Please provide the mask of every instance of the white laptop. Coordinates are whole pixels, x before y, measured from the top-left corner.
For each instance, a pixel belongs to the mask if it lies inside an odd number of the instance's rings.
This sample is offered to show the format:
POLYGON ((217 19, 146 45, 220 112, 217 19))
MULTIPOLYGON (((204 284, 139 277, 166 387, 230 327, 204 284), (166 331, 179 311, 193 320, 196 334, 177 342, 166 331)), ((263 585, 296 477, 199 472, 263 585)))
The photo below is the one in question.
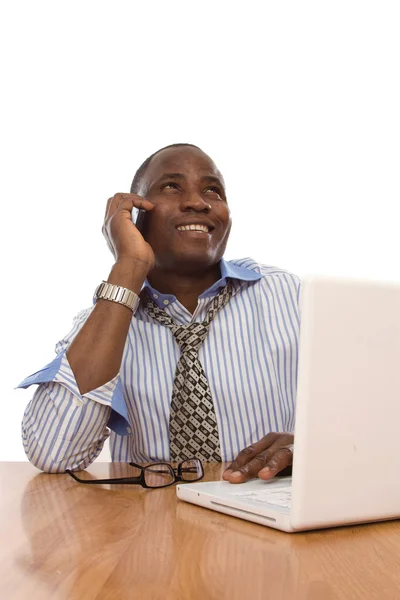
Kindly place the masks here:
POLYGON ((217 511, 289 532, 400 518, 400 284, 315 277, 303 281, 300 304, 301 320, 293 473, 291 478, 276 478, 268 482, 256 479, 241 485, 222 481, 177 485, 177 494, 180 499, 217 511))

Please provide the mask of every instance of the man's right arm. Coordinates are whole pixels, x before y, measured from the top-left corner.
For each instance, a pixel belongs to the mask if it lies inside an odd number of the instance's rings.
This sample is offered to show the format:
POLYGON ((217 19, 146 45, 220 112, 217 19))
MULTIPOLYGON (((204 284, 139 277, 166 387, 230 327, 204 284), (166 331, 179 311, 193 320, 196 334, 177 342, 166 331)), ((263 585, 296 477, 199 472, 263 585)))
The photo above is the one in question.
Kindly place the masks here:
MULTIPOLYGON (((80 390, 81 394, 96 388, 115 377, 120 368, 125 343, 132 315, 130 309, 122 305, 106 300, 98 300, 95 308, 79 334, 72 343, 67 353, 69 362, 80 390)), ((137 195, 129 194, 117 194, 108 201, 103 229, 108 245, 116 260, 115 264, 107 281, 126 288, 138 294, 147 275, 156 262, 152 249, 132 222, 131 213, 133 206, 150 211, 154 208, 153 204, 137 195)))
MULTIPOLYGON (((29 459, 40 469, 53 472, 84 469, 96 458, 109 434, 107 424, 111 414, 111 406, 115 399, 122 408, 123 396, 119 378, 119 374, 124 348, 132 317, 132 311, 123 305, 105 300, 97 300, 96 305, 72 340, 67 340, 67 351, 60 356, 59 364, 55 361, 40 373, 39 387, 25 412, 22 427, 24 447, 29 459)), ((108 201, 103 232, 116 260, 107 281, 131 290, 138 294, 149 271, 154 266, 154 256, 152 250, 132 223, 130 214, 133 205, 150 211, 154 206, 139 196, 118 194, 108 201)), ((20 385, 25 388, 35 382, 32 376, 20 385)))

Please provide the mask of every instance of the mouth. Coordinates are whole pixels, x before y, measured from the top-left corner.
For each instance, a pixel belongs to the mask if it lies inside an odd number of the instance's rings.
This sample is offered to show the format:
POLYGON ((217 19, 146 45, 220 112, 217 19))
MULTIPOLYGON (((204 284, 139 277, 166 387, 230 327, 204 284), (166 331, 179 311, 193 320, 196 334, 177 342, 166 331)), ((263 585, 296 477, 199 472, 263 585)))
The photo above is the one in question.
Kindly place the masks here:
POLYGON ((214 228, 210 226, 204 224, 195 224, 179 225, 176 227, 178 231, 183 232, 196 233, 209 234, 214 228))

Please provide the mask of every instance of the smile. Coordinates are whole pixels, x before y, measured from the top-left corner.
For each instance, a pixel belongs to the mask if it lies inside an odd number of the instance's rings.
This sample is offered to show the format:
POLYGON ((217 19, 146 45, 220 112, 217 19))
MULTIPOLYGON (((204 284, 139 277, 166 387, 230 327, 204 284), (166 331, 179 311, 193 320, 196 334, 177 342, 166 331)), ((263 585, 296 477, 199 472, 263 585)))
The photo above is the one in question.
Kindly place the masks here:
POLYGON ((176 228, 180 231, 196 231, 200 232, 209 233, 210 231, 209 227, 205 225, 195 224, 190 224, 188 225, 181 225, 176 228))

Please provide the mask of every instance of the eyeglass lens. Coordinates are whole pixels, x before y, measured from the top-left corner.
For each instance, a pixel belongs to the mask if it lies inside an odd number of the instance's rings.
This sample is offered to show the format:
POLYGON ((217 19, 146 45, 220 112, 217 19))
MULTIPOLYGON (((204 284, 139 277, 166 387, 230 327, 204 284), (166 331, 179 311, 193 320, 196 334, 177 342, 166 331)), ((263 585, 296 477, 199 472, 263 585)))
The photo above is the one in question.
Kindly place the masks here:
POLYGON ((197 460, 187 460, 182 462, 181 469, 181 474, 182 480, 187 481, 194 481, 200 479, 203 475, 201 463, 197 460))
MULTIPOLYGON (((173 468, 166 464, 156 464, 145 467, 144 472, 144 476, 146 485, 153 488, 166 486, 175 482, 175 476, 173 468)), ((199 479, 203 476, 202 466, 199 460, 188 459, 182 462, 179 471, 183 481, 195 481, 199 479)))
POLYGON ((174 473, 172 469, 169 465, 158 464, 149 466, 144 469, 144 476, 146 485, 150 487, 160 487, 168 485, 174 482, 175 478, 174 473))

